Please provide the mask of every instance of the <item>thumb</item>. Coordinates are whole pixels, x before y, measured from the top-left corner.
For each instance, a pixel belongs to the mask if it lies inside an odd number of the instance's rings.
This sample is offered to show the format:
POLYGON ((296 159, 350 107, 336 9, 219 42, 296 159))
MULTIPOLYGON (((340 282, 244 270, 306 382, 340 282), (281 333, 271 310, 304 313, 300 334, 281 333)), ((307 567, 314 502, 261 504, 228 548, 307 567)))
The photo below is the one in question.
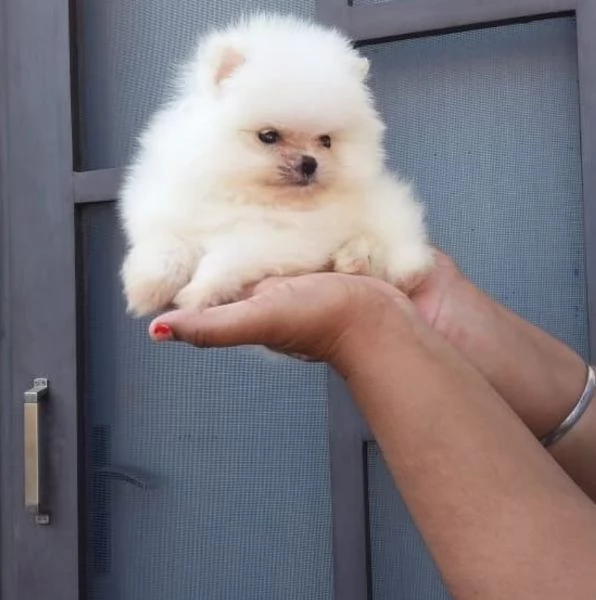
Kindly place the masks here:
POLYGON ((149 325, 149 332, 152 339, 159 342, 180 340, 198 347, 221 347, 256 344, 275 347, 284 345, 283 333, 290 317, 289 303, 280 298, 262 294, 231 304, 211 308, 201 312, 190 310, 174 310, 158 317, 149 325))

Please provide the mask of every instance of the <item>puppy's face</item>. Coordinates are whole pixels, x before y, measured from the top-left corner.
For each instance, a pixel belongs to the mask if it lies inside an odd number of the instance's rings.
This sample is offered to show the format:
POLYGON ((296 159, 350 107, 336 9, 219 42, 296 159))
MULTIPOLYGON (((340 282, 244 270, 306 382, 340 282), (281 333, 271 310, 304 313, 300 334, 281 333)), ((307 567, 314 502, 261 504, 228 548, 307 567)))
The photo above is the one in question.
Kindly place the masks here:
POLYGON ((285 114, 280 114, 279 107, 260 107, 256 118, 245 118, 251 115, 249 101, 240 102, 242 108, 235 118, 234 111, 225 112, 211 155, 219 164, 219 178, 229 187, 253 197, 257 196, 267 203, 302 202, 353 191, 378 174, 382 164, 380 137, 382 126, 373 114, 357 115, 344 120, 335 118, 325 119, 325 103, 311 103, 308 110, 299 102, 293 102, 289 105, 279 98, 280 105, 286 109, 285 114), (316 111, 319 107, 316 119, 308 112, 316 111))
POLYGON ((341 140, 325 129, 305 131, 267 124, 258 128, 238 132, 238 149, 246 158, 247 163, 251 165, 249 171, 244 173, 243 177, 257 185, 272 188, 278 188, 286 195, 293 193, 300 195, 314 194, 335 184, 341 176, 341 140))
POLYGON ((378 175, 383 163, 381 140, 383 129, 363 80, 368 64, 350 55, 328 56, 325 64, 319 64, 326 57, 325 52, 306 61, 302 50, 299 54, 287 52, 282 58, 269 53, 265 56, 251 59, 237 53, 225 53, 215 78, 216 82, 210 153, 211 174, 227 187, 251 198, 259 198, 268 203, 302 202, 353 191, 378 175))

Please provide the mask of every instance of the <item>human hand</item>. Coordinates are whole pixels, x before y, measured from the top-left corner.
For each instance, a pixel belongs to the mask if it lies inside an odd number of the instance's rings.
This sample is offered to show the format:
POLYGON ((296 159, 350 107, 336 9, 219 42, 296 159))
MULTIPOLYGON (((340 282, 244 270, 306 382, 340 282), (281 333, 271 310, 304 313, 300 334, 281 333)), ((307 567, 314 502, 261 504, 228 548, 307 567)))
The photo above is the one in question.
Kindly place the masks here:
POLYGON ((180 340, 199 347, 215 347, 259 344, 284 353, 305 355, 316 360, 323 360, 339 368, 362 351, 366 336, 375 332, 384 317, 390 315, 393 320, 400 317, 406 319, 415 317, 415 311, 405 295, 384 282, 368 277, 330 273, 320 273, 284 279, 271 278, 256 285, 247 299, 202 311, 176 310, 160 316, 151 323, 149 331, 155 341, 180 340))
POLYGON ((531 324, 489 297, 464 277, 449 257, 437 251, 437 266, 411 295, 411 300, 425 320, 431 325, 483 375, 538 437, 549 431, 568 414, 580 393, 585 382, 585 366, 583 360, 567 346, 531 324))
POLYGON ((436 259, 434 267, 425 278, 409 295, 410 299, 426 322, 444 335, 457 326, 459 319, 465 318, 465 314, 457 310, 459 303, 456 297, 465 281, 464 277, 453 260, 445 254, 437 250, 435 252, 436 259))

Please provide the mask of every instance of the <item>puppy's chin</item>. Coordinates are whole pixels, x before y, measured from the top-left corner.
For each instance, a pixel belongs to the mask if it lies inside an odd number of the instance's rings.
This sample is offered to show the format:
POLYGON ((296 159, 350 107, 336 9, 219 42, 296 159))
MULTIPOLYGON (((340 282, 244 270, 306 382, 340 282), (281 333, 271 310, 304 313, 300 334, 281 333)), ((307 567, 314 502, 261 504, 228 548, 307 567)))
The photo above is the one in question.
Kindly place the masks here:
POLYGON ((260 203, 269 206, 281 208, 286 207, 296 209, 309 209, 319 205, 324 202, 327 187, 318 180, 308 180, 298 179, 294 181, 282 180, 271 181, 257 185, 255 190, 260 203))
POLYGON ((319 177, 303 177, 299 175, 293 175, 295 176, 282 177, 275 181, 271 182, 271 185, 275 187, 294 189, 298 191, 302 190, 306 193, 313 193, 320 190, 324 187, 319 177))

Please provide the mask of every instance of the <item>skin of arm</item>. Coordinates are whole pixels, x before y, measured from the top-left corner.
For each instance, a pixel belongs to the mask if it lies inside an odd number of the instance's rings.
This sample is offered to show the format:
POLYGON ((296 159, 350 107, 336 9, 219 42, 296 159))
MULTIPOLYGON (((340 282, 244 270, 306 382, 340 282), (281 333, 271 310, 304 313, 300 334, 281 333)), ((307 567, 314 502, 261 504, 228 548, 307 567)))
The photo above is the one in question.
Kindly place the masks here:
MULTIPOLYGON (((464 277, 448 257, 438 253, 438 267, 413 295, 412 300, 426 321, 444 336, 470 363, 476 367, 506 401, 536 437, 540 438, 563 421, 580 397, 586 381, 586 366, 582 358, 564 344, 524 320, 490 298, 464 277)), ((549 449, 558 462, 592 499, 596 499, 596 402, 592 402, 583 417, 568 434, 549 449)))
POLYGON ((592 600, 596 595, 596 507, 547 452, 481 373, 422 319, 412 304, 396 290, 364 277, 318 274, 257 286, 251 299, 198 313, 177 311, 160 316, 150 327, 151 336, 158 341, 177 339, 202 347, 259 344, 328 361, 345 377, 383 452, 389 468, 453 596, 460 600, 517 598, 546 600, 568 598, 592 600))

